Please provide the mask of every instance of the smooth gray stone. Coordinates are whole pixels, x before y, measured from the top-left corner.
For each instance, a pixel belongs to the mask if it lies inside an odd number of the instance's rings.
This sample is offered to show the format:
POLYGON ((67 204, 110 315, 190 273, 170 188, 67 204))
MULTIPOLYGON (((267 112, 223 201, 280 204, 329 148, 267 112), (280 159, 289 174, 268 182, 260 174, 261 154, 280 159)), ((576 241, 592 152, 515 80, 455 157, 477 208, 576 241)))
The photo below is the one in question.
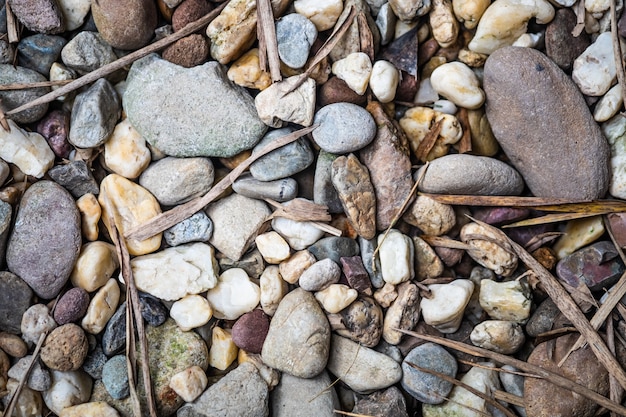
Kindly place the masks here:
POLYGON ((270 400, 272 415, 274 417, 337 417, 333 410, 341 408, 334 388, 327 372, 323 371, 321 374, 314 378, 306 379, 293 376, 286 373, 282 374, 280 382, 272 391, 270 395, 270 400))
POLYGON ((313 198, 315 203, 328 206, 329 213, 343 213, 343 207, 337 191, 332 183, 332 162, 340 156, 320 150, 317 161, 314 175, 313 198))
POLYGON ((106 389, 113 399, 120 400, 130 395, 130 389, 128 377, 127 364, 125 355, 117 355, 108 360, 104 365, 102 372, 102 381, 106 389))
POLYGON ((8 271, 0 271, 0 318, 0 331, 7 332, 13 334, 21 334, 21 323, 23 314, 28 310, 33 300, 33 292, 29 286, 18 276, 8 271))
POLYGON ((192 403, 188 403, 179 409, 176 414, 177 417, 267 417, 269 413, 269 393, 267 384, 260 375, 255 365, 249 362, 244 362, 226 375, 216 383, 212 385, 199 397, 192 403))
POLYGON ((123 102, 126 113, 131 123, 149 143, 168 155, 180 157, 200 156, 215 157, 230 157, 255 146, 265 133, 268 128, 259 118, 252 98, 245 89, 234 84, 227 78, 225 67, 214 61, 191 68, 184 68, 161 59, 155 53, 133 63, 127 79, 127 86, 123 102))
POLYGON ((375 21, 381 35, 381 44, 386 45, 391 42, 394 38, 395 34, 395 27, 397 20, 397 18, 388 2, 383 4, 380 9, 375 21))
POLYGON ((95 70, 116 60, 117 57, 111 46, 105 42, 99 33, 85 30, 80 32, 65 45, 61 52, 61 58, 64 64, 68 67, 75 70, 81 74, 84 74, 95 70))
MULTIPOLYGON (((2 109, 6 112, 14 109, 41 97, 51 91, 50 87, 38 87, 26 89, 1 91, 0 98, 2 109)), ((18 66, 16 67, 10 64, 2 64, 0 67, 0 85, 21 83, 28 84, 47 81, 46 77, 36 71, 18 66)), ((18 123, 32 123, 42 118, 48 110, 48 104, 41 104, 28 109, 9 117, 18 123)))
POLYGON ((397 387, 393 386, 383 391, 378 391, 358 400, 352 411, 353 413, 374 416, 397 417, 408 417, 406 402, 401 391, 397 387))
MULTIPOLYGON (((41 392, 49 389, 52 383, 50 373, 46 368, 42 366, 40 359, 37 359, 29 375, 27 382, 27 386, 31 389, 35 391, 41 392)), ((9 377, 17 380, 22 380, 32 360, 32 355, 27 355, 20 359, 9 369, 8 374, 9 377)))
POLYGON ((610 151, 608 143, 594 119, 584 98, 575 84, 553 61, 535 49, 518 47, 505 47, 499 49, 489 56, 484 67, 484 88, 486 95, 486 113, 495 137, 507 156, 523 177, 529 189, 536 197, 565 198, 576 200, 591 200, 601 198, 606 194, 610 182, 609 165, 610 151))
POLYGON ((102 369, 108 358, 103 352, 102 348, 100 346, 96 346, 94 350, 89 352, 85 359, 83 364, 82 369, 94 379, 98 380, 102 378, 102 369))
MULTIPOLYGON (((313 163, 314 159, 314 155, 306 138, 301 138, 293 142, 267 154, 251 164, 249 169, 252 176, 256 179, 262 181, 273 181, 291 176, 305 169, 313 163)), ((293 128, 288 127, 272 131, 266 134, 254 148, 252 154, 258 153, 265 147, 279 138, 293 132, 293 128)))
POLYGON ((311 132, 313 139, 321 149, 330 153, 341 154, 345 154, 359 150, 371 143, 375 136, 377 130, 375 121, 368 111, 361 107, 355 104, 342 102, 327 105, 318 110, 314 118, 314 123, 320 126, 311 132))
POLYGON ((359 255, 359 245, 355 240, 345 237, 339 237, 331 236, 319 240, 314 244, 308 247, 308 249, 315 257, 319 261, 323 259, 330 258, 338 264, 340 264, 340 257, 349 257, 359 255))
POLYGON ((62 48, 66 45, 67 40, 61 36, 57 36, 41 34, 35 34, 21 39, 17 46, 18 54, 18 65, 34 70, 45 76, 49 76, 51 66, 59 58, 62 48))
POLYGON ((424 343, 411 350, 404 360, 402 364, 403 375, 402 380, 402 387, 412 396, 419 401, 428 404, 442 404, 454 386, 453 384, 438 377, 432 374, 417 370, 408 364, 414 364, 420 367, 441 373, 453 378, 455 377, 458 369, 456 359, 442 347, 433 343, 424 343))
POLYGON ((102 145, 111 135, 121 115, 121 105, 120 100, 113 86, 106 79, 102 78, 97 81, 87 90, 77 96, 74 102, 71 115, 69 136, 68 139, 74 146, 81 148, 93 148, 102 145))
POLYGON ((295 69, 303 67, 307 62, 310 50, 317 37, 318 32, 314 24, 303 15, 297 13, 293 13, 284 16, 276 22, 276 34, 279 57, 283 63, 290 67, 295 69))
POLYGON ((99 187, 85 161, 81 160, 76 160, 64 165, 56 165, 48 171, 48 175, 56 182, 67 189, 75 198, 79 198, 85 194, 90 193, 95 195, 99 195, 99 187))
MULTIPOLYGON (((519 397, 524 398, 524 389, 525 377, 521 375, 507 372, 499 372, 500 381, 505 391, 511 394, 515 395, 519 397)), ((526 417, 526 412, 525 407, 514 405, 514 407, 520 416, 526 417)), ((506 365, 502 366, 503 371, 504 370, 516 372, 520 372, 520 370, 510 365, 506 365)))
POLYGON ((292 178, 284 178, 273 181, 261 181, 256 179, 249 175, 244 175, 235 181, 232 186, 233 190, 237 193, 250 198, 261 199, 268 198, 278 202, 284 202, 296 198, 298 190, 298 184, 296 180, 292 178))
POLYGON ((203 212, 201 211, 164 231, 164 237, 168 245, 172 246, 176 246, 191 242, 205 242, 209 241, 213 232, 213 225, 210 218, 203 212))

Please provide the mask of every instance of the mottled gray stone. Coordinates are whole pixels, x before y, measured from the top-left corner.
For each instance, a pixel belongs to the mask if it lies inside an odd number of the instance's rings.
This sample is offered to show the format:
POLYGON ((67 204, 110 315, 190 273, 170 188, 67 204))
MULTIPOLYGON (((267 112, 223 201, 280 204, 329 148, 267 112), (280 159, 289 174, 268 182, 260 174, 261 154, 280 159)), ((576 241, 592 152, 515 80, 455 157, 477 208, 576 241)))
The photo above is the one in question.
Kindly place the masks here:
MULTIPOLYGON (((524 398, 524 389, 525 377, 519 374, 520 370, 510 365, 506 365, 502 366, 502 371, 512 371, 510 372, 499 372, 500 381, 505 391, 518 397, 524 398)), ((515 408, 519 415, 523 417, 526 417, 526 412, 525 407, 521 406, 514 405, 515 408)))
POLYGON ((177 411, 176 417, 211 417, 215 416, 226 417, 267 417, 269 413, 269 393, 267 384, 260 375, 255 365, 249 362, 244 362, 206 390, 203 394, 192 403, 187 404, 177 411))
POLYGON ((194 242, 207 242, 211 238, 213 231, 213 225, 210 218, 203 212, 201 211, 180 222, 168 229, 164 231, 164 238, 168 245, 172 246, 176 246, 187 243, 194 242))
POLYGON ((160 204, 167 206, 171 206, 183 203, 205 194, 213 186, 214 174, 213 164, 209 158, 180 158, 166 157, 150 165, 140 176, 139 183, 156 197, 160 204))
POLYGON ((496 139, 512 163, 521 174, 532 193, 537 197, 564 198, 579 200, 590 200, 604 197, 609 185, 609 146, 577 86, 555 63, 539 51, 531 48, 506 47, 499 49, 489 56, 484 66, 484 88, 486 95, 486 113, 496 139))
POLYGON ((541 334, 552 330, 553 324, 555 320, 560 313, 559 309, 553 301, 549 297, 546 300, 542 302, 532 314, 527 323, 525 329, 527 334, 532 337, 535 337, 541 334))
POLYGON ((125 355, 117 355, 108 360, 104 365, 102 372, 102 381, 107 391, 108 391, 112 398, 119 400, 127 397, 130 393, 130 389, 128 377, 127 363, 125 355))
POLYGON ((358 239, 360 254, 363 261, 363 264, 370 278, 372 285, 376 288, 381 288, 386 284, 382 277, 382 270, 378 256, 374 260, 374 252, 377 245, 377 239, 372 239, 368 240, 360 237, 358 239))
POLYGON ((317 37, 317 30, 314 24, 303 15, 297 13, 293 13, 284 16, 276 22, 276 34, 279 56, 283 63, 292 68, 301 68, 306 64, 309 54, 310 49, 317 37))
MULTIPOLYGON (((0 40, 0 64, 11 64, 14 54, 14 50, 10 43, 6 40, 0 40)), ((0 19, 2 19, 2 11, 4 11, 4 7, 0 12, 0 19)), ((1 31, 0 31, 0 33, 6 33, 1 31)))
POLYGON ((314 292, 323 290, 332 284, 337 283, 341 277, 341 270, 338 264, 329 258, 326 258, 315 263, 305 270, 300 276, 298 283, 303 290, 314 292))
MULTIPOLYGON (((0 98, 2 109, 6 112, 36 99, 50 92, 50 87, 39 87, 35 88, 4 91, 0 92, 0 98)), ((47 81, 47 78, 35 71, 30 69, 8 64, 2 64, 0 67, 0 85, 20 83, 28 84, 47 81)), ((37 121, 44 116, 48 108, 48 104, 40 104, 30 109, 22 111, 10 117, 18 123, 29 123, 37 121)))
POLYGON ((5 266, 6 250, 6 243, 10 232, 13 209, 12 209, 11 205, 3 201, 0 201, 0 267, 5 266))
POLYGON ((100 34, 96 32, 82 31, 69 41, 61 51, 61 58, 64 64, 82 74, 88 73, 97 69, 118 59, 111 46, 103 40, 100 34))
MULTIPOLYGON (((306 138, 301 138, 293 142, 267 154, 251 164, 249 169, 252 176, 256 179, 262 181, 271 181, 291 176, 305 169, 313 163, 314 155, 306 138)), ((294 129, 289 127, 271 131, 265 135, 253 150, 252 155, 257 154, 265 147, 281 137, 285 136, 294 131, 294 129)))
POLYGON ((284 202, 296 198, 298 190, 298 183, 292 178, 284 178, 273 181, 261 181, 254 178, 250 175, 243 175, 234 182, 232 186, 234 192, 250 198, 261 199, 268 198, 278 202, 284 202))
POLYGON ((70 142, 77 147, 82 148, 91 148, 100 146, 110 137, 121 114, 121 105, 120 100, 113 86, 106 79, 102 78, 97 81, 87 90, 77 96, 74 102, 71 115, 69 138, 70 142))
POLYGON ((103 352, 102 348, 98 345, 94 350, 88 353, 83 364, 82 369, 94 379, 102 379, 102 370, 104 365, 108 359, 106 355, 103 352))
POLYGON ((328 206, 329 212, 332 213, 343 213, 343 208, 337 192, 332 183, 332 162, 340 156, 320 150, 317 161, 314 178, 313 199, 315 203, 328 206))
POLYGON ((34 32, 47 33, 53 34, 63 32, 65 29, 63 13, 55 0, 9 0, 9 4, 14 15, 25 27, 34 32))
POLYGON ((330 326, 325 314, 312 294, 304 290, 298 288, 287 294, 281 301, 271 321, 269 331, 262 350, 262 359, 267 365, 279 370, 301 378, 311 378, 321 373, 326 365, 328 359, 330 339, 330 326))
POLYGON ((59 58, 62 48, 66 45, 67 40, 61 36, 57 36, 41 34, 35 34, 21 39, 17 46, 18 56, 18 65, 34 70, 45 76, 49 76, 51 66, 59 58))
POLYGON ((336 417, 333 409, 340 409, 338 399, 327 372, 323 371, 321 374, 314 378, 306 379, 293 376, 286 373, 282 374, 280 382, 272 391, 270 395, 271 408, 273 417, 336 417))
MULTIPOLYGON (((32 390, 40 392, 49 389, 52 383, 50 374, 48 370, 42 366, 41 362, 38 358, 34 364, 27 381, 27 386, 32 390)), ((9 369, 8 374, 9 377, 17 380, 22 380, 32 360, 32 355, 27 355, 20 359, 9 369)))
POLYGON ((123 302, 118 308, 108 322, 102 335, 102 340, 101 344, 103 353, 109 357, 121 352, 125 348, 126 342, 126 302, 123 302))
POLYGON ((368 145, 374 138, 376 134, 376 125, 372 116, 366 110, 361 107, 351 103, 334 103, 323 107, 317 112, 314 118, 314 124, 320 124, 312 133, 312 137, 320 148, 329 153, 344 154, 356 151, 368 145))
POLYGON ((31 289, 23 280, 13 273, 6 271, 0 271, 0 318, 0 331, 7 332, 13 334, 19 334, 21 326, 22 316, 30 306, 33 298, 33 293, 31 289))
POLYGON ((13 232, 9 239, 6 258, 9 270, 19 276, 28 283, 38 296, 44 299, 52 299, 57 295, 68 279, 81 248, 81 225, 80 215, 73 198, 63 187, 51 181, 39 181, 28 188, 21 201, 13 232))
MULTIPOLYGON (((485 195, 518 195, 523 191, 524 183, 519 173, 511 166, 494 158, 464 154, 450 154, 431 161, 419 187, 419 191, 438 194, 485 195)), ((421 175, 423 168, 415 174, 418 179, 421 175)))
POLYGON ((352 412, 356 414, 360 414, 372 416, 397 417, 409 417, 406 402, 400 390, 397 387, 393 386, 383 391, 378 391, 358 400, 352 412))
POLYGON ((442 404, 454 386, 453 384, 438 377, 432 374, 417 370, 408 364, 414 364, 420 367, 438 372, 454 378, 458 370, 456 359, 441 346, 431 343, 425 343, 414 348, 404 359, 402 366, 403 373, 402 382, 402 386, 408 393, 419 401, 429 404, 442 404))
POLYGON ((374 348, 379 344, 383 330, 383 312, 381 308, 373 298, 361 295, 347 307, 335 314, 329 314, 328 317, 333 331, 341 336, 348 338, 367 347, 374 348))
POLYGON ((56 165, 48 171, 49 176, 56 182, 67 189, 75 198, 79 198, 85 194, 90 193, 95 195, 99 195, 99 187, 95 180, 91 171, 84 160, 77 160, 63 165, 56 165))
POLYGON ((244 150, 252 148, 263 136, 267 127, 258 117, 253 99, 243 88, 235 85, 227 78, 225 68, 216 62, 209 62, 203 65, 187 69, 168 62, 153 54, 133 63, 127 79, 127 87, 124 97, 124 108, 131 123, 149 143, 168 155, 181 157, 198 156, 230 157, 244 150))
POLYGON ((341 257, 347 257, 359 255, 359 245, 355 240, 345 237, 339 237, 331 236, 319 240, 314 244, 308 247, 308 249, 315 257, 318 261, 324 259, 329 258, 339 264, 341 257))

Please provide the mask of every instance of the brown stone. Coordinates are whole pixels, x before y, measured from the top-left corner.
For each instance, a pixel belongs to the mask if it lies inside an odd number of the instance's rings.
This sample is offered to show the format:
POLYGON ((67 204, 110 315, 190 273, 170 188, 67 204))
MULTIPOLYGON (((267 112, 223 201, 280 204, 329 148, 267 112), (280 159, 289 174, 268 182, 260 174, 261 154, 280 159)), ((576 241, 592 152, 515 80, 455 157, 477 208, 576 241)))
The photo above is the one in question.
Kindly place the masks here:
POLYGON ((103 39, 113 47, 127 50, 140 48, 146 45, 154 35, 154 31, 157 25, 157 14, 156 5, 153 0, 100 0, 92 2, 91 9, 95 24, 103 39))
POLYGON ((203 36, 199 34, 192 34, 190 36, 180 39, 164 50, 162 54, 163 59, 175 64, 188 68, 199 65, 206 61, 209 55, 209 47, 207 39, 203 36))
POLYGON ((55 0, 9 0, 8 2, 13 12, 19 21, 28 29, 34 32, 38 32, 46 34, 56 34, 64 31, 65 27, 63 14, 55 0))
POLYGON ((24 341, 18 336, 10 333, 0 332, 0 349, 9 355, 15 358, 21 358, 25 356, 28 352, 28 347, 24 341))
POLYGON ((371 284, 368 273, 363 264, 362 258, 359 256, 355 256, 351 257, 344 257, 340 258, 342 269, 350 287, 357 290, 357 291, 367 293, 371 296, 371 284))
POLYGON ((545 37, 546 54, 550 58, 560 67, 566 71, 571 70, 574 61, 591 43, 589 34, 584 30, 577 36, 572 35, 577 19, 575 13, 569 8, 563 8, 556 11, 554 19, 546 26, 545 37))
POLYGON ((53 316, 55 320, 59 325, 63 325, 69 323, 82 319, 86 312, 89 305, 89 294, 83 288, 75 287, 65 293, 58 301, 54 310, 53 316))
POLYGON ((70 323, 56 328, 48 335, 41 351, 41 359, 48 368, 60 371, 73 371, 79 369, 82 365, 88 352, 88 343, 86 335, 82 328, 74 324, 70 323))
POLYGON ((172 20, 172 27, 175 32, 185 27, 187 24, 199 19, 210 12, 214 8, 213 5, 206 0, 184 0, 181 4, 177 6, 172 15, 171 22, 172 20))
POLYGON ((372 298, 363 296, 358 298, 347 307, 336 314, 329 314, 328 317, 332 330, 338 334, 359 343, 367 347, 373 347, 378 345, 382 334, 383 324, 383 312, 380 306, 372 298))
POLYGON ((262 347, 268 332, 270 323, 269 318, 261 309, 256 309, 241 316, 234 324, 232 328, 232 341, 237 347, 251 353, 261 353, 262 347))
POLYGON ((329 104, 341 102, 346 102, 360 105, 364 105, 367 101, 367 97, 364 95, 359 95, 350 88, 346 83, 346 82, 337 77, 333 76, 325 83, 320 88, 317 99, 320 106, 325 106, 329 104))

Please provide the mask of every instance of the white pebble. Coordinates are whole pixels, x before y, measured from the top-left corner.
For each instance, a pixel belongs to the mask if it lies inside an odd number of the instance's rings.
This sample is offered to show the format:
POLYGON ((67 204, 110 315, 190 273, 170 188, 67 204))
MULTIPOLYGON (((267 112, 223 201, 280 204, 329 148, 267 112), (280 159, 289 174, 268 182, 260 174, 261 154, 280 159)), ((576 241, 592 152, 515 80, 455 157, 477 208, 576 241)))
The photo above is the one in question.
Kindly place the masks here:
POLYGON ((90 302, 86 313, 81 322, 81 327, 87 332, 93 334, 97 334, 101 332, 115 312, 118 306, 120 298, 120 291, 118 283, 115 279, 109 279, 105 285, 97 291, 90 302))
MULTIPOLYGON (((623 99, 622 88, 618 83, 609 90, 596 104, 594 111, 594 120, 600 123, 608 120, 615 116, 621 108, 623 104, 623 99)), ((623 119, 625 118, 619 116, 623 119)))
POLYGON ((44 175, 54 164, 55 156, 43 136, 35 132, 28 132, 22 129, 12 119, 7 119, 10 131, 0 129, 0 158, 9 163, 13 163, 25 174, 39 178, 43 177, 44 175))
POLYGON ((455 115, 457 113, 458 109, 454 103, 448 100, 438 100, 433 103, 433 110, 443 113, 451 115, 455 115))
POLYGON ((429 297, 422 298, 420 307, 422 312, 422 316, 426 324, 433 326, 442 333, 453 333, 457 331, 461 323, 464 311, 471 298, 474 289, 474 285, 470 280, 464 279, 458 279, 447 284, 434 284, 427 286, 431 293, 429 297))
POLYGON ((378 236, 379 255, 383 280, 388 283, 396 285, 414 278, 415 271, 414 268, 414 249, 412 240, 397 230, 391 229, 383 241, 383 234, 378 236))
POLYGON ((334 314, 339 312, 351 304, 358 296, 358 292, 344 284, 331 284, 325 289, 315 293, 315 297, 317 300, 328 313, 334 314))
POLYGON ((594 216, 590 217, 568 221, 563 232, 564 233, 557 241, 553 247, 558 259, 562 259, 579 249, 599 239, 605 232, 602 216, 594 216))
POLYGON ((57 0, 58 6, 64 17, 65 27, 65 31, 72 31, 82 26, 86 17, 90 10, 91 4, 91 0, 57 0))
MULTIPOLYGON (((626 199, 626 119, 621 114, 616 115, 607 122, 602 124, 601 129, 609 144, 611 149, 611 179, 609 189, 609 193, 614 197, 622 199, 626 199)), ((615 86, 619 89, 619 85, 615 86)))
POLYGON ((170 315, 175 321, 182 331, 188 331, 195 328, 200 327, 207 323, 211 318, 213 313, 210 305, 206 298, 199 295, 188 295, 173 303, 170 310, 170 315))
MULTIPOLYGON (((33 390, 26 385, 21 388, 20 394, 16 403, 12 416, 21 417, 41 417, 44 415, 43 404, 41 393, 33 390)), ((17 380, 10 378, 6 384, 6 391, 3 387, 3 399, 7 402, 3 404, 7 404, 9 400, 15 392, 20 384, 17 380), (5 391, 7 396, 4 396, 5 391)), ((0 380, 2 380, 4 376, 0 376, 0 380)))
POLYGON ((429 78, 426 78, 422 80, 421 79, 418 91, 413 101, 415 105, 421 106, 430 105, 439 100, 439 94, 435 91, 429 78))
POLYGON ((584 0, 584 7, 586 11, 590 14, 596 15, 597 14, 601 15, 609 9, 611 4, 610 0, 584 0))
POLYGON ((479 303, 484 310, 492 319, 509 321, 523 323, 529 318, 532 301, 531 294, 527 284, 519 280, 515 280, 502 282, 497 282, 490 279, 483 279, 480 283, 479 303))
POLYGON ((514 46, 532 48, 536 48, 540 43, 543 39, 543 33, 537 33, 533 34, 529 33, 524 33, 511 45, 514 46))
POLYGON ((195 365, 172 376, 170 380, 169 387, 173 389, 185 402, 192 402, 204 391, 208 384, 208 379, 204 370, 198 366, 195 365))
MULTIPOLYGON (((74 79, 78 76, 73 70, 69 69, 62 64, 57 62, 54 62, 51 67, 49 73, 49 77, 50 81, 65 81, 74 79)), ((67 95, 63 95, 57 98, 58 101, 65 101, 67 95)), ((53 91, 61 87, 60 85, 56 85, 51 87, 53 91)))
POLYGON ((268 316, 273 316, 282 298, 287 294, 288 290, 287 282, 282 279, 279 271, 279 267, 274 265, 268 265, 260 276, 260 303, 263 310, 268 316))
POLYGON ((382 5, 376 18, 376 24, 380 32, 381 38, 381 44, 386 45, 394 39, 396 22, 397 22, 397 18, 393 12, 388 1, 382 5))
POLYGON ((207 298, 214 310, 214 316, 219 319, 234 320, 238 318, 245 313, 251 311, 259 304, 260 298, 260 288, 250 280, 247 274, 243 269, 237 268, 232 268, 223 272, 218 279, 217 285, 207 292, 207 298))
POLYGON ((306 17, 314 23, 318 31, 324 31, 333 28, 343 10, 343 0, 297 0, 293 4, 296 12, 306 17))
POLYGON ((453 9, 454 13, 458 20, 464 23, 464 25, 467 29, 471 29, 475 28, 486 9, 491 4, 490 0, 452 0, 453 9))
POLYGON ((476 109, 482 106, 485 99, 485 95, 475 74, 468 66, 460 62, 450 62, 437 67, 432 73, 430 79, 434 90, 457 105, 469 109, 476 109))
POLYGON ((238 349, 232 339, 232 336, 230 330, 226 330, 219 327, 214 327, 212 332, 211 345, 209 352, 209 364, 210 366, 220 370, 225 370, 230 366, 237 357, 238 353, 238 349))
POLYGON ((136 179, 147 168, 151 161, 151 155, 145 140, 134 128, 126 118, 125 120, 117 124, 112 134, 105 143, 104 148, 104 158, 106 166, 114 172, 128 179, 136 179))
POLYGON ((318 240, 324 235, 324 232, 315 226, 311 222, 291 220, 291 219, 281 217, 277 217, 272 220, 272 228, 287 240, 291 248, 295 250, 302 250, 310 246, 318 240))
POLYGON ((517 323, 509 321, 499 320, 487 320, 478 324, 473 330, 470 335, 471 342, 476 346, 503 354, 512 354, 519 350, 525 341, 525 337, 522 327, 517 323))
POLYGON ((596 41, 592 44, 574 61, 572 73, 572 78, 583 94, 591 96, 603 96, 609 89, 616 78, 616 70, 613 49, 612 37, 610 32, 604 32, 597 37, 596 41))
POLYGON ((52 382, 51 388, 43 392, 43 399, 47 407, 54 413, 59 415, 64 408, 69 407, 87 402, 90 397, 93 383, 91 377, 82 370, 63 372, 54 370, 50 370, 52 382))
POLYGON ((372 70, 372 64, 367 54, 360 52, 354 52, 339 60, 333 63, 331 72, 339 78, 345 81, 348 86, 359 95, 363 95, 366 91, 372 70))
POLYGON ((399 81, 399 72, 394 65, 387 61, 379 60, 373 65, 369 83, 369 85, 373 93, 381 103, 387 103, 393 101, 399 81))
POLYGON ((290 255, 290 247, 283 237, 281 237, 276 231, 272 231, 259 235, 255 239, 255 241, 257 248, 263 257, 265 261, 271 264, 277 264, 287 259, 290 255))

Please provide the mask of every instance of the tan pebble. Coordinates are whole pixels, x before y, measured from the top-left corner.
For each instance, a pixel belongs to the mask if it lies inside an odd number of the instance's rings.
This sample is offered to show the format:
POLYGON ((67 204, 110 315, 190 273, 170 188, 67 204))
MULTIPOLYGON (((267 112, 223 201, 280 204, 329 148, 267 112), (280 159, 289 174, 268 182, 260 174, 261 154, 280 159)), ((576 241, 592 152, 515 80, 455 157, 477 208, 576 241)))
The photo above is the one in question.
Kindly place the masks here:
POLYGON ((86 239, 90 241, 94 241, 98 239, 99 231, 98 223, 100 220, 102 211, 97 199, 93 194, 89 193, 79 197, 76 203, 81 216, 82 232, 86 239))
POLYGON ((269 316, 273 316, 281 300, 288 293, 288 286, 286 281, 282 279, 279 270, 279 266, 271 265, 266 267, 260 278, 260 304, 264 312, 269 316))
POLYGON ((46 366, 51 369, 64 372, 69 371, 75 371, 81 367, 88 352, 88 342, 85 332, 78 325, 71 323, 55 328, 47 337, 41 350, 41 359, 46 366))
POLYGON ((294 284, 298 282, 301 274, 312 265, 316 262, 315 257, 306 249, 297 252, 288 259, 279 264, 279 268, 280 274, 283 280, 290 284, 294 284))
POLYGON ((480 323, 475 327, 470 335, 471 342, 476 346, 506 355, 512 354, 519 350, 523 344, 525 340, 524 332, 521 326, 517 323, 508 321, 496 320, 487 320, 480 323))
POLYGON ((364 94, 367 88, 372 71, 372 64, 367 54, 360 52, 354 52, 339 60, 333 63, 332 68, 332 72, 339 78, 345 81, 348 86, 355 92, 360 95, 364 94))
POLYGON ((21 358, 25 356, 28 352, 28 347, 26 343, 19 336, 12 334, 4 332, 0 332, 0 348, 7 354, 15 358, 21 358))
POLYGON ((343 2, 340 0, 296 0, 294 3, 294 7, 296 12, 308 18, 316 27, 318 31, 324 31, 330 29, 334 26, 343 10, 343 2))
POLYGON ((273 127, 282 127, 285 123, 289 122, 305 126, 309 126, 312 124, 315 107, 316 85, 314 79, 308 78, 292 92, 289 91, 299 83, 299 77, 289 77, 282 81, 273 84, 258 94, 255 98, 255 105, 260 119, 267 125, 273 127))
POLYGON ((315 293, 315 297, 322 306, 324 310, 332 314, 339 312, 351 304, 358 296, 358 292, 344 284, 332 284, 323 290, 315 293))
POLYGON ((214 327, 212 334, 212 342, 209 354, 209 365, 220 370, 226 370, 233 362, 237 357, 238 349, 232 340, 231 334, 229 330, 225 330, 219 327, 214 327))
POLYGON ((279 371, 264 364, 260 354, 254 354, 247 352, 240 348, 237 357, 238 364, 241 364, 245 362, 250 362, 256 366, 261 376, 265 381, 267 383, 270 390, 274 388, 280 381, 281 375, 279 371))
POLYGON ((221 163, 227 168, 231 170, 235 169, 238 166, 251 156, 253 150, 245 150, 234 156, 229 158, 219 158, 220 163, 221 163))
POLYGON ((432 0, 432 7, 429 16, 429 20, 433 36, 442 48, 446 48, 455 44, 457 40, 459 32, 459 23, 455 16, 454 16, 452 4, 449 0, 432 0))
POLYGON ((79 287, 88 292, 93 292, 105 285, 119 267, 119 263, 115 247, 108 243, 100 241, 95 241, 84 244, 70 277, 71 282, 75 287, 79 287))
POLYGON ((403 220, 413 226, 417 227, 427 235, 434 236, 440 236, 450 231, 456 223, 456 219, 454 210, 452 206, 440 203, 427 196, 420 195, 415 200, 403 216, 403 220))
POLYGON ((118 411, 107 403, 102 401, 90 402, 64 408, 58 417, 119 417, 118 411))
POLYGON ((169 387, 173 389, 185 402, 191 402, 201 395, 207 386, 208 382, 208 379, 204 370, 198 366, 195 365, 172 376, 170 380, 169 387))
POLYGON ((90 303, 84 318, 80 325, 88 332, 92 334, 97 334, 102 331, 116 310, 120 299, 120 289, 115 279, 109 279, 109 281, 95 294, 90 303))
POLYGON ((432 148, 425 157, 423 161, 431 161, 448 153, 450 145, 457 143, 461 138, 463 133, 461 125, 455 116, 436 111, 426 107, 414 107, 407 110, 405 114, 399 121, 400 125, 406 134, 409 140, 409 144, 413 153, 417 152, 420 144, 426 137, 435 123, 441 123, 441 130, 432 148))
POLYGON ((491 0, 452 0, 453 11, 458 20, 464 23, 464 25, 467 29, 471 29, 475 28, 486 9, 491 4, 491 0))
MULTIPOLYGON (((15 406, 15 410, 12 416, 23 417, 40 417, 44 415, 43 399, 40 393, 31 389, 24 385, 21 389, 20 395, 15 406)), ((11 395, 16 391, 19 384, 19 381, 13 379, 9 379, 6 386, 9 396, 4 397, 7 399, 11 398, 11 395)))
POLYGON ((558 259, 562 259, 578 249, 595 241, 603 235, 605 231, 602 216, 591 217, 569 221, 566 225, 563 236, 558 239, 553 248, 558 259))
POLYGON ((415 250, 416 278, 419 280, 429 279, 438 277, 443 273, 444 269, 443 263, 436 253, 433 248, 422 239, 414 235, 413 240, 415 250))
POLYGON ((473 250, 467 252, 476 262, 485 267, 492 270, 498 275, 506 277, 511 275, 517 267, 518 263, 518 259, 516 255, 505 249, 502 245, 498 244, 499 237, 492 232, 481 225, 474 223, 469 223, 461 229, 460 237, 463 242, 472 246, 473 250), (481 239, 482 235, 486 239, 481 239))
POLYGON ((497 154, 500 148, 498 143, 494 136, 490 125, 483 108, 479 109, 467 111, 470 129, 472 145, 472 153, 483 156, 493 156, 497 154))
POLYGON ((227 73, 228 78, 236 84, 248 88, 263 90, 271 85, 271 78, 269 73, 261 69, 259 59, 259 52, 258 48, 253 48, 244 54, 231 65, 227 73))
POLYGON ((518 280, 499 282, 494 281, 490 279, 482 279, 480 283, 479 301, 481 306, 492 319, 499 320, 504 320, 521 323, 526 321, 529 317, 532 303, 532 298, 530 290, 528 286, 525 282, 518 280))
POLYGON ((112 134, 105 143, 104 148, 104 158, 106 166, 114 172, 128 179, 136 179, 147 168, 151 160, 151 155, 144 138, 133 127, 128 119, 117 124, 112 134))
POLYGON ((398 296, 395 285, 389 283, 385 283, 383 287, 374 292, 374 298, 382 308, 388 308, 398 296))
POLYGON ((259 251, 263 257, 265 261, 271 264, 277 264, 287 259, 290 255, 290 248, 286 241, 275 231, 272 231, 259 235, 255 238, 255 242, 259 251))

